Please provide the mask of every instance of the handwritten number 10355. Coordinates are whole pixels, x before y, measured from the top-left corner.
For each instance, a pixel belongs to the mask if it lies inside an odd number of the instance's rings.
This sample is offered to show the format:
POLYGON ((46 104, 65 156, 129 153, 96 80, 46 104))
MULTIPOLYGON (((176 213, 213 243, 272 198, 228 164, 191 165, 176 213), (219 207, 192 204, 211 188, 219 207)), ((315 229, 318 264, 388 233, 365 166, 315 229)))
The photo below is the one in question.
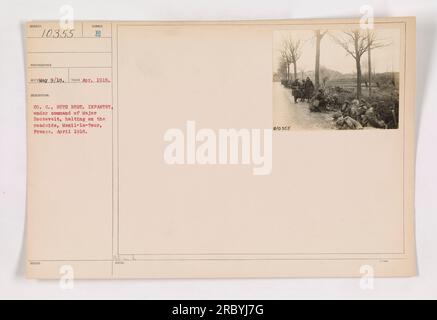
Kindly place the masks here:
POLYGON ((72 29, 63 29, 65 30, 57 29, 44 29, 42 34, 41 37, 44 38, 72 38, 74 35, 74 30, 72 29))

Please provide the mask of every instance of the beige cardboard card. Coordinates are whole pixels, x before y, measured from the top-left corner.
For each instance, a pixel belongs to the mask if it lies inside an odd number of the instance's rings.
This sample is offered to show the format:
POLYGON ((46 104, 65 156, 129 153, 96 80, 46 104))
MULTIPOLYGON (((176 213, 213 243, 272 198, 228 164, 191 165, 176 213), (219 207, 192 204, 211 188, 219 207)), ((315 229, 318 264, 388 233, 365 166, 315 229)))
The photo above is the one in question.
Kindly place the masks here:
POLYGON ((129 278, 312 277, 409 276, 416 274, 414 231, 415 18, 383 18, 366 25, 357 19, 213 22, 75 22, 70 25, 57 22, 29 22, 27 26, 28 176, 28 277, 33 278, 129 278))

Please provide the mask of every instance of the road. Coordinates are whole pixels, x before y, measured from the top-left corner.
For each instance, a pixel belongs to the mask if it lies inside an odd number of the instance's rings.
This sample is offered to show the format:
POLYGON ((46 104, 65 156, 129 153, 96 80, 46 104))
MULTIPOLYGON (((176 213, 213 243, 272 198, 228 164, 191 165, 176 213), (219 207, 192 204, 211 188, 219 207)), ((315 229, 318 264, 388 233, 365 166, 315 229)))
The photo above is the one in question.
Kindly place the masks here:
POLYGON ((284 87, 278 82, 274 82, 273 87, 273 126, 291 126, 290 130, 296 130, 329 129, 333 129, 334 126, 331 115, 328 113, 310 112, 308 103, 302 102, 294 103, 294 100, 291 94, 291 90, 284 87))

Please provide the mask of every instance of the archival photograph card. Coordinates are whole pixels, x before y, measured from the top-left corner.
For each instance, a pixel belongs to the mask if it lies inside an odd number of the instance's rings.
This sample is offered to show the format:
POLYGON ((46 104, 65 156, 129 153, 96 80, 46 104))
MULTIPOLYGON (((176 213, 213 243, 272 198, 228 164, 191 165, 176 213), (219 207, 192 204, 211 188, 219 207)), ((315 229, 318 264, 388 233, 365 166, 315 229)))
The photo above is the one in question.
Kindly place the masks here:
POLYGON ((27 233, 27 275, 33 279, 56 279, 71 271, 77 279, 334 277, 361 277, 365 273, 380 277, 414 276, 416 272, 414 228, 415 90, 415 17, 398 17, 362 21, 358 19, 180 22, 84 21, 65 23, 55 21, 31 21, 26 24, 27 116, 28 132, 27 233))

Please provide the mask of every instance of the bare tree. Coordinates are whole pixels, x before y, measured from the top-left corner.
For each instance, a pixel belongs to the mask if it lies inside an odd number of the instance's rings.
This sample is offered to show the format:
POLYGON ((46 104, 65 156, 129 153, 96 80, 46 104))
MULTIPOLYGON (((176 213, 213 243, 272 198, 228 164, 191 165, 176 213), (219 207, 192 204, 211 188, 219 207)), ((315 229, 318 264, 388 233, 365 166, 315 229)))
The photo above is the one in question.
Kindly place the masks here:
POLYGON ((326 82, 329 80, 329 76, 325 76, 322 78, 323 84, 323 88, 327 87, 326 86, 326 82))
POLYGON ((315 88, 316 90, 319 88, 320 84, 320 45, 321 41, 327 32, 328 31, 324 31, 322 33, 320 30, 316 30, 315 32, 316 42, 316 51, 315 70, 315 88))
POLYGON ((363 54, 367 51, 370 45, 367 39, 367 33, 366 33, 359 29, 348 31, 343 31, 344 37, 334 37, 335 41, 350 55, 355 59, 356 65, 357 75, 356 79, 357 83, 357 99, 361 99, 361 85, 362 79, 361 62, 361 58, 363 54))
POLYGON ((296 40, 296 41, 290 36, 288 36, 284 41, 284 48, 285 48, 291 63, 293 64, 293 72, 294 80, 298 79, 297 78, 297 61, 300 59, 301 55, 301 50, 302 44, 301 40, 296 40))
POLYGON ((282 81, 283 79, 288 80, 287 77, 288 77, 289 69, 289 62, 288 64, 286 60, 281 54, 281 56, 278 68, 278 73, 282 81))
POLYGON ((369 93, 369 97, 370 97, 372 93, 371 89, 372 79, 372 72, 371 57, 371 53, 373 49, 380 48, 389 45, 389 43, 377 39, 375 32, 374 32, 369 29, 367 29, 367 36, 366 34, 367 39, 367 43, 368 69, 368 79, 369 93))
POLYGON ((301 75, 301 79, 305 78, 304 77, 305 71, 302 67, 299 71, 301 75))
POLYGON ((281 58, 282 62, 285 66, 286 70, 286 77, 287 83, 290 79, 290 67, 291 59, 286 45, 284 42, 284 46, 282 50, 281 51, 281 58))

